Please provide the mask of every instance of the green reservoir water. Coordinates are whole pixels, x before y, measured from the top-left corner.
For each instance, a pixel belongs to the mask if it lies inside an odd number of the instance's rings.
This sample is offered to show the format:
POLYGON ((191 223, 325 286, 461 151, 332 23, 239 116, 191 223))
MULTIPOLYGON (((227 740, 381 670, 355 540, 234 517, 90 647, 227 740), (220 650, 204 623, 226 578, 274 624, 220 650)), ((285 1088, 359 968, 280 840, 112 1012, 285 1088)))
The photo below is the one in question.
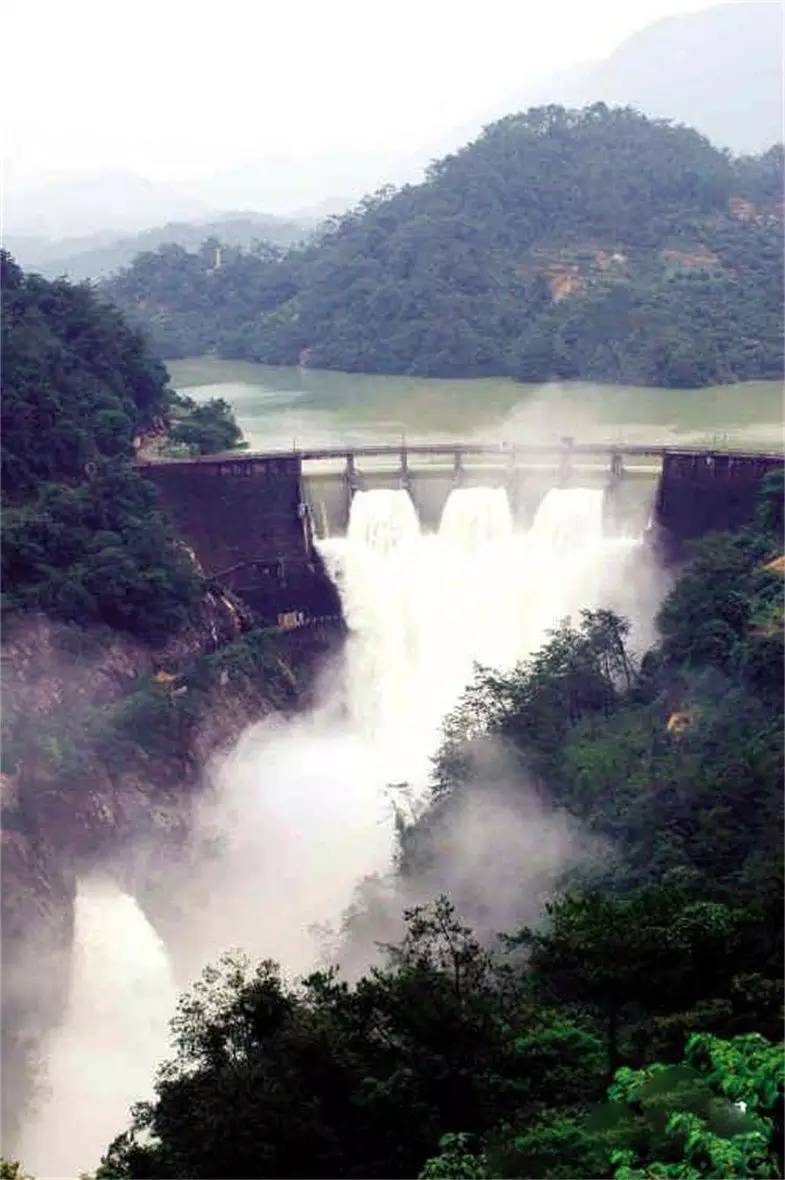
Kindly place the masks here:
POLYGON ((459 380, 343 373, 272 366, 202 357, 168 362, 173 387, 199 401, 220 396, 230 403, 251 449, 286 449, 296 446, 351 446, 370 442, 469 439, 513 443, 549 442, 569 434, 581 442, 599 441, 779 450, 783 444, 783 387, 780 382, 762 381, 695 389, 648 388, 571 382, 533 386, 502 378, 459 380))

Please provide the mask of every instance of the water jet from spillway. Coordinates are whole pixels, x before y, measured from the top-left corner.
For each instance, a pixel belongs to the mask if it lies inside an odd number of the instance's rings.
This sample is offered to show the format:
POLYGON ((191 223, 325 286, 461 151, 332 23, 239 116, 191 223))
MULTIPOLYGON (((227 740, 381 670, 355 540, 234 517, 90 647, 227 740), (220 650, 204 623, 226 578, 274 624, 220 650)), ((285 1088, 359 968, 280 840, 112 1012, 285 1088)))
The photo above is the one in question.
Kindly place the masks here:
MULTIPOLYGON (((347 534, 318 543, 326 568, 338 587, 349 632, 344 651, 323 677, 322 701, 306 715, 270 718, 251 727, 215 770, 197 816, 190 867, 170 885, 182 908, 182 938, 172 952, 178 983, 187 983, 223 951, 240 946, 253 957, 278 959, 287 973, 305 972, 318 964, 321 946, 310 927, 337 922, 363 876, 389 870, 395 849, 394 809, 388 784, 407 782, 415 799, 426 799, 430 765, 443 720, 472 678, 475 661, 507 669, 539 648, 551 628, 583 607, 612 606, 635 616, 641 541, 603 535, 603 492, 598 489, 554 489, 545 496, 528 531, 515 528, 505 489, 462 488, 450 492, 437 532, 424 532, 406 490, 357 491, 353 499, 347 534)), ((163 947, 131 899, 114 889, 83 884, 78 901, 74 971, 66 1020, 48 1048, 52 1098, 28 1122, 22 1158, 41 1177, 73 1175, 95 1163, 101 1150, 126 1124, 127 1104, 150 1094, 152 1066, 167 1055, 166 1019, 174 1013, 174 981, 163 947), (88 1143, 74 1131, 81 1119, 90 1135, 88 1143)), ((543 845, 561 856, 561 837, 543 845)))
POLYGON ((47 1065, 44 1089, 36 1109, 30 1112, 19 1149, 24 1165, 40 1180, 64 1180, 96 1167, 109 1143, 127 1123, 131 1104, 151 1095, 154 1073, 166 1049, 168 1022, 174 1014, 177 993, 164 946, 132 898, 109 881, 85 879, 78 884, 75 907, 75 937, 65 1014, 61 1026, 55 1030, 44 1049, 47 1065))

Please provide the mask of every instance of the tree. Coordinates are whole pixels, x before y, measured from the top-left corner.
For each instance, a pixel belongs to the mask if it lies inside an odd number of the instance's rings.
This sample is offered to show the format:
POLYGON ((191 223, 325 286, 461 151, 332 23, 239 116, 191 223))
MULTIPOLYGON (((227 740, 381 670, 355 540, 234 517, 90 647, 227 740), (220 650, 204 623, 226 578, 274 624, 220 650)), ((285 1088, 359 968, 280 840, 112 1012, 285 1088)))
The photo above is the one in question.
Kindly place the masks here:
POLYGON ((12 1161, 0 1158, 0 1180, 34 1180, 23 1172, 21 1164, 17 1161, 12 1161))
POLYGON ((627 1107, 638 1125, 635 1146, 621 1147, 611 1153, 615 1180, 641 1180, 652 1175, 692 1178, 709 1177, 776 1177, 781 1175, 782 1115, 781 1111, 785 1071, 782 1047, 753 1034, 727 1041, 705 1034, 694 1034, 687 1042, 683 1066, 672 1069, 658 1062, 640 1071, 620 1070, 608 1094, 611 1103, 627 1107), (778 1128, 769 1116, 778 1108, 778 1128))
POLYGON ((242 433, 235 420, 230 406, 224 399, 212 399, 198 406, 192 399, 176 394, 172 400, 173 406, 168 436, 169 444, 176 448, 181 445, 191 455, 216 453, 233 449, 240 444, 242 433))
POLYGON ((783 1086, 783 1048, 756 1034, 724 1040, 699 1032, 688 1039, 683 1060, 677 1065, 654 1062, 639 1070, 619 1069, 607 1091, 607 1101, 577 1118, 558 1113, 533 1125, 502 1126, 476 1143, 466 1135, 444 1136, 441 1155, 428 1161, 420 1177, 464 1176, 497 1177, 611 1177, 615 1180, 645 1180, 651 1176, 699 1180, 704 1177, 776 1177, 781 1175, 781 1113, 783 1086))
POLYGON ((597 894, 569 894, 546 906, 549 922, 546 931, 523 930, 512 942, 528 948, 535 989, 551 1002, 586 1005, 603 1018, 609 1076, 619 1066, 621 1034, 629 1035, 642 1010, 647 1013, 646 1021, 656 1012, 690 1010, 707 996, 721 994, 730 984, 736 961, 734 954, 746 915, 716 903, 690 901, 681 890, 660 886, 641 889, 619 900, 597 894))
POLYGON ((160 1070, 154 1102, 137 1107, 132 1130, 113 1143, 99 1176, 287 1176, 320 1175, 412 1176, 448 1127, 469 1118, 486 1128, 494 1121, 505 1085, 495 1066, 502 1061, 509 1002, 505 972, 498 974, 491 960, 457 918, 445 898, 410 912, 404 942, 390 950, 390 966, 374 969, 352 989, 331 973, 315 973, 298 988, 286 986, 274 965, 264 962, 254 969, 244 958, 224 958, 181 1002, 172 1028, 177 1055, 160 1070))
MULTIPOLYGON (((192 617, 201 584, 188 555, 176 545, 169 524, 159 508, 154 487, 131 467, 134 437, 176 406, 163 366, 151 356, 141 339, 90 287, 26 276, 5 253, 2 258, 3 314, 3 610, 35 609, 75 624, 106 624, 157 644, 192 617)), ((240 433, 226 403, 186 406, 179 403, 181 431, 189 432, 190 446, 196 451, 234 445, 240 433)))

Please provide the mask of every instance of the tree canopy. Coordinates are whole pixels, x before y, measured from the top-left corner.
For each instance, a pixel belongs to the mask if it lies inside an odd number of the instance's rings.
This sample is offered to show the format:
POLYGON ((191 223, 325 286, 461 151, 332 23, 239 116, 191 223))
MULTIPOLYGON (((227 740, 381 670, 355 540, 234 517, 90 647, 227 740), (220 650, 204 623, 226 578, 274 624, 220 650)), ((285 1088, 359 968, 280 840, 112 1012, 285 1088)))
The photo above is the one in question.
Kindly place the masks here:
POLYGON ((332 968, 290 984, 275 965, 228 956, 182 999, 172 1027, 174 1055, 160 1070, 154 1099, 137 1107, 132 1126, 113 1143, 98 1173, 100 1180, 152 1177, 289 1176, 465 1178, 714 1178, 782 1175, 783 1055, 781 1039, 782 959, 782 577, 770 560, 782 551, 781 491, 769 477, 755 526, 702 541, 662 606, 660 640, 638 663, 629 652, 626 623, 605 609, 559 626, 542 650, 508 674, 484 670, 446 725, 435 767, 432 806, 401 830, 398 880, 438 880, 452 813, 464 798, 487 790, 488 762, 474 756, 488 741, 504 744, 512 807, 518 790, 524 815, 533 789, 602 838, 602 855, 566 871, 537 920, 498 939, 491 930, 476 935, 456 908, 471 908, 471 885, 407 910, 405 936, 353 984, 332 968))
POLYGON ((177 545, 158 503, 155 488, 132 469, 135 437, 172 419, 172 437, 191 451, 228 448, 240 434, 225 402, 197 406, 173 395, 164 366, 152 356, 142 337, 88 286, 25 275, 5 252, 2 257, 2 352, 3 610, 39 609, 56 618, 83 624, 103 623, 157 642, 189 618, 200 587, 191 559, 177 545))

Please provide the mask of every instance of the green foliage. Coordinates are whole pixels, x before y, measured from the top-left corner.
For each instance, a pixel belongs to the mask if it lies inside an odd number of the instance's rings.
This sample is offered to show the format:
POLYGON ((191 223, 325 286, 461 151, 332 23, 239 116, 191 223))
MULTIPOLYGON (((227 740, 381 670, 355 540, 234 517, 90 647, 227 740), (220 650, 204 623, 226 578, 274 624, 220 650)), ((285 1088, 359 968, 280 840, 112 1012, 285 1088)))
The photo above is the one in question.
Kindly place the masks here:
POLYGON ((18 1161, 10 1161, 0 1157, 0 1180, 33 1180, 27 1173, 22 1172, 22 1167, 18 1161))
POLYGON ((243 434, 235 421, 230 405, 222 399, 214 399, 199 405, 190 398, 175 394, 172 398, 172 405, 168 435, 169 449, 182 450, 189 455, 217 453, 238 447, 243 434))
POLYGON ((198 251, 191 252, 178 245, 168 245, 138 255, 130 267, 103 285, 106 293, 136 323, 143 325, 162 357, 192 355, 217 349, 223 340, 231 341, 242 334, 249 321, 259 323, 265 312, 274 313, 294 295, 291 264, 278 248, 260 242, 248 252, 223 243, 221 269, 214 267, 215 246, 219 244, 215 239, 204 243, 198 251))
POLYGON ((702 1177, 777 1177, 781 1175, 776 1155, 776 1129, 771 1116, 783 1093, 783 1046, 772 1044, 756 1034, 724 1040, 705 1034, 695 1034, 688 1039, 683 1061, 674 1065, 656 1061, 640 1069, 620 1068, 608 1089, 607 1100, 577 1118, 556 1114, 532 1126, 522 1123, 519 1128, 504 1124, 480 1141, 478 1155, 460 1156, 466 1136, 446 1136, 447 1151, 430 1161, 421 1175, 448 1176, 450 1161, 465 1158, 484 1170, 459 1172, 453 1174, 507 1177, 612 1177, 616 1180, 645 1180, 649 1177, 669 1177, 698 1180, 702 1177))
POLYGON ((726 1041, 706 1034, 694 1034, 687 1042, 684 1065, 675 1068, 656 1063, 642 1070, 620 1069, 608 1094, 611 1103, 625 1106, 633 1116, 629 1137, 634 1146, 620 1147, 611 1153, 615 1180, 635 1180, 653 1175, 684 1177, 776 1177, 781 1175, 775 1153, 774 1124, 770 1116, 778 1100, 781 1105, 785 1075, 782 1046, 771 1044, 756 1033, 726 1041))
MULTIPOLYGON (((544 930, 525 929, 511 941, 528 949, 532 987, 545 1002, 594 1012, 602 1021, 606 1042, 606 1068, 611 1073, 619 1063, 622 1041, 648 1052, 653 1041, 656 1051, 673 1050, 682 1039, 675 1021, 676 1045, 667 1041, 675 1013, 692 1013, 700 1006, 704 1022, 709 1016, 706 999, 730 995, 733 979, 743 963, 754 964, 757 949, 752 915, 716 902, 692 900, 682 889, 660 885, 641 888, 619 899, 600 893, 568 894, 545 906, 550 922, 544 930), (656 1022, 660 1014, 670 1017, 669 1025, 656 1022)), ((727 1019, 728 1005, 718 1005, 716 1018, 727 1019)))
POLYGON ((482 1180, 489 1176, 486 1158, 481 1154, 474 1154, 469 1149, 471 1137, 464 1133, 444 1135, 439 1142, 440 1154, 428 1160, 419 1175, 419 1180, 482 1180))
POLYGON ((562 747, 565 736, 578 722, 593 717, 607 718, 611 714, 622 686, 630 687, 634 663, 624 644, 630 625, 608 610, 582 611, 577 629, 565 619, 540 650, 506 675, 482 668, 454 713, 445 720, 442 745, 435 761, 435 792, 448 791, 467 769, 467 747, 477 735, 491 731, 526 749, 527 755, 545 766, 562 747))
POLYGON ((56 618, 81 624, 98 623, 133 633, 156 644, 189 619, 200 588, 189 557, 175 546, 167 521, 157 508, 156 490, 125 463, 102 463, 93 477, 76 486, 51 483, 40 484, 36 494, 23 504, 10 506, 4 510, 2 559, 4 609, 39 609, 56 618))
MULTIPOLYGON (((608 611, 584 612, 576 626, 563 622, 540 652, 506 676, 485 669, 447 724, 437 764, 432 808, 402 833, 400 872, 424 868, 422 831, 430 833, 429 855, 436 858, 455 801, 484 789, 493 743, 505 748, 505 774, 517 778, 526 807, 532 786, 604 838, 602 862, 576 872, 547 901, 540 922, 483 945, 445 897, 408 911, 402 943, 385 948, 385 960, 350 986, 331 970, 288 985, 274 965, 229 957, 181 1002, 173 1027, 175 1056, 161 1069, 153 1102, 137 1107, 132 1128, 114 1142, 98 1175, 106 1180, 156 1176, 527 1177, 628 1179, 781 1176, 782 1110, 781 980, 782 950, 782 691, 751 657, 763 610, 776 600, 768 560, 781 544, 771 488, 766 487, 758 525, 733 537, 715 535, 698 548, 663 606, 663 640, 637 664, 627 650, 627 624, 608 611), (703 627, 723 622, 733 634, 723 645, 707 643, 703 627)), ((237 675, 277 659, 270 635, 254 638, 251 652, 215 653, 199 676, 237 675)), ((159 720, 141 710, 131 724, 153 732, 159 720)))
POLYGON ((469 1119, 488 1128, 499 1109, 515 1099, 503 1074, 511 1000, 506 979, 442 900, 429 910, 418 909, 408 916, 409 932, 387 967, 375 969, 352 989, 329 973, 312 975, 297 988, 286 986, 274 966, 265 962, 253 970, 245 960, 231 957, 206 972, 201 983, 181 1002, 173 1026, 177 1055, 160 1072, 154 1103, 138 1107, 131 1135, 114 1142, 101 1176, 174 1175, 209 1176, 413 1176, 449 1125, 469 1119))
POLYGON ((497 1177, 557 1178, 561 1180, 575 1180, 579 1177, 596 1179, 608 1174, 605 1168, 606 1156, 603 1148, 572 1114, 554 1116, 519 1130, 503 1125, 489 1136, 487 1150, 491 1166, 490 1175, 497 1177))
MULTIPOLYGON (((189 760, 191 755, 193 731, 203 719, 218 690, 242 693, 263 684, 265 697, 271 704, 282 707, 289 703, 298 683, 297 674, 284 659, 285 654, 278 630, 261 628, 246 632, 237 640, 199 658, 194 664, 172 680, 161 683, 152 677, 144 677, 120 702, 82 722, 97 753, 110 768, 119 770, 151 755, 161 759, 189 760)), ((25 732, 22 739, 29 742, 31 736, 25 732)))
POLYGON ((43 480, 83 479, 85 463, 132 457, 132 434, 167 407, 166 370, 149 354, 140 336, 129 329, 117 311, 98 298, 89 285, 73 286, 63 280, 48 282, 36 275, 25 276, 8 255, 2 251, 3 343, 2 468, 4 495, 11 500, 32 494, 43 480))
POLYGON ((709 1084, 734 1103, 743 1102, 748 1110, 772 1112, 782 1092, 785 1070, 782 1046, 770 1044, 759 1034, 751 1033, 728 1042, 706 1034, 696 1034, 687 1041, 685 1056, 690 1065, 704 1073, 709 1084))
POLYGON ((387 962, 350 987, 331 973, 317 973, 296 986, 287 985, 272 962, 253 967, 242 956, 228 955, 182 999, 172 1026, 176 1055, 160 1069, 154 1101, 136 1107, 132 1129, 116 1139, 97 1174, 100 1180, 158 1176, 340 1176, 501 1177, 776 1176, 772 1117, 782 1092, 782 1050, 755 1033, 727 1041, 705 1034, 691 1036, 681 1063, 656 1062, 618 1069, 605 1097, 599 1043, 589 1032, 533 1005, 523 976, 481 949, 445 899, 407 914, 408 932, 387 962))
POLYGON ((767 473, 762 482, 756 525, 758 535, 771 538, 771 544, 777 544, 780 549, 785 538, 785 468, 781 467, 767 473))
MULTIPOLYGON (((134 435, 167 410, 170 396, 163 366, 149 355, 139 336, 125 325, 118 313, 101 302, 89 287, 25 276, 5 253, 2 260, 3 298, 3 606, 5 610, 36 609, 70 623, 107 625, 157 643, 190 618, 200 586, 188 556, 176 547, 152 485, 131 469, 134 435)), ((205 407, 209 425, 216 422, 216 411, 205 407)), ((217 425, 226 427, 226 415, 219 408, 217 425)))
POLYGON ((684 387, 782 374, 782 298, 779 151, 734 162, 692 130, 599 104, 576 112, 552 106, 510 116, 489 126, 474 143, 434 164, 423 184, 381 191, 327 224, 319 238, 281 254, 269 248, 247 253, 225 247, 222 267, 215 271, 207 244, 193 254, 174 246, 141 255, 105 287, 111 298, 149 332, 162 356, 179 356, 212 351, 256 361, 346 370, 449 376, 508 374, 529 382, 569 377, 684 387), (741 196, 753 205, 740 217, 728 201, 741 196))
MULTIPOLYGON (((764 562, 778 552, 779 542, 775 537, 750 531, 733 534, 717 534, 704 538, 696 547, 693 561, 662 607, 658 621, 663 637, 663 654, 669 662, 695 666, 713 665, 726 673, 746 673, 758 688, 772 687, 775 691, 782 678, 782 658, 776 659, 777 645, 764 644, 773 663, 770 667, 760 660, 761 639, 769 639, 772 635, 761 631, 768 609, 782 607, 782 574, 765 568, 764 562)), ((770 514, 768 495, 762 507, 764 515, 770 514)))

